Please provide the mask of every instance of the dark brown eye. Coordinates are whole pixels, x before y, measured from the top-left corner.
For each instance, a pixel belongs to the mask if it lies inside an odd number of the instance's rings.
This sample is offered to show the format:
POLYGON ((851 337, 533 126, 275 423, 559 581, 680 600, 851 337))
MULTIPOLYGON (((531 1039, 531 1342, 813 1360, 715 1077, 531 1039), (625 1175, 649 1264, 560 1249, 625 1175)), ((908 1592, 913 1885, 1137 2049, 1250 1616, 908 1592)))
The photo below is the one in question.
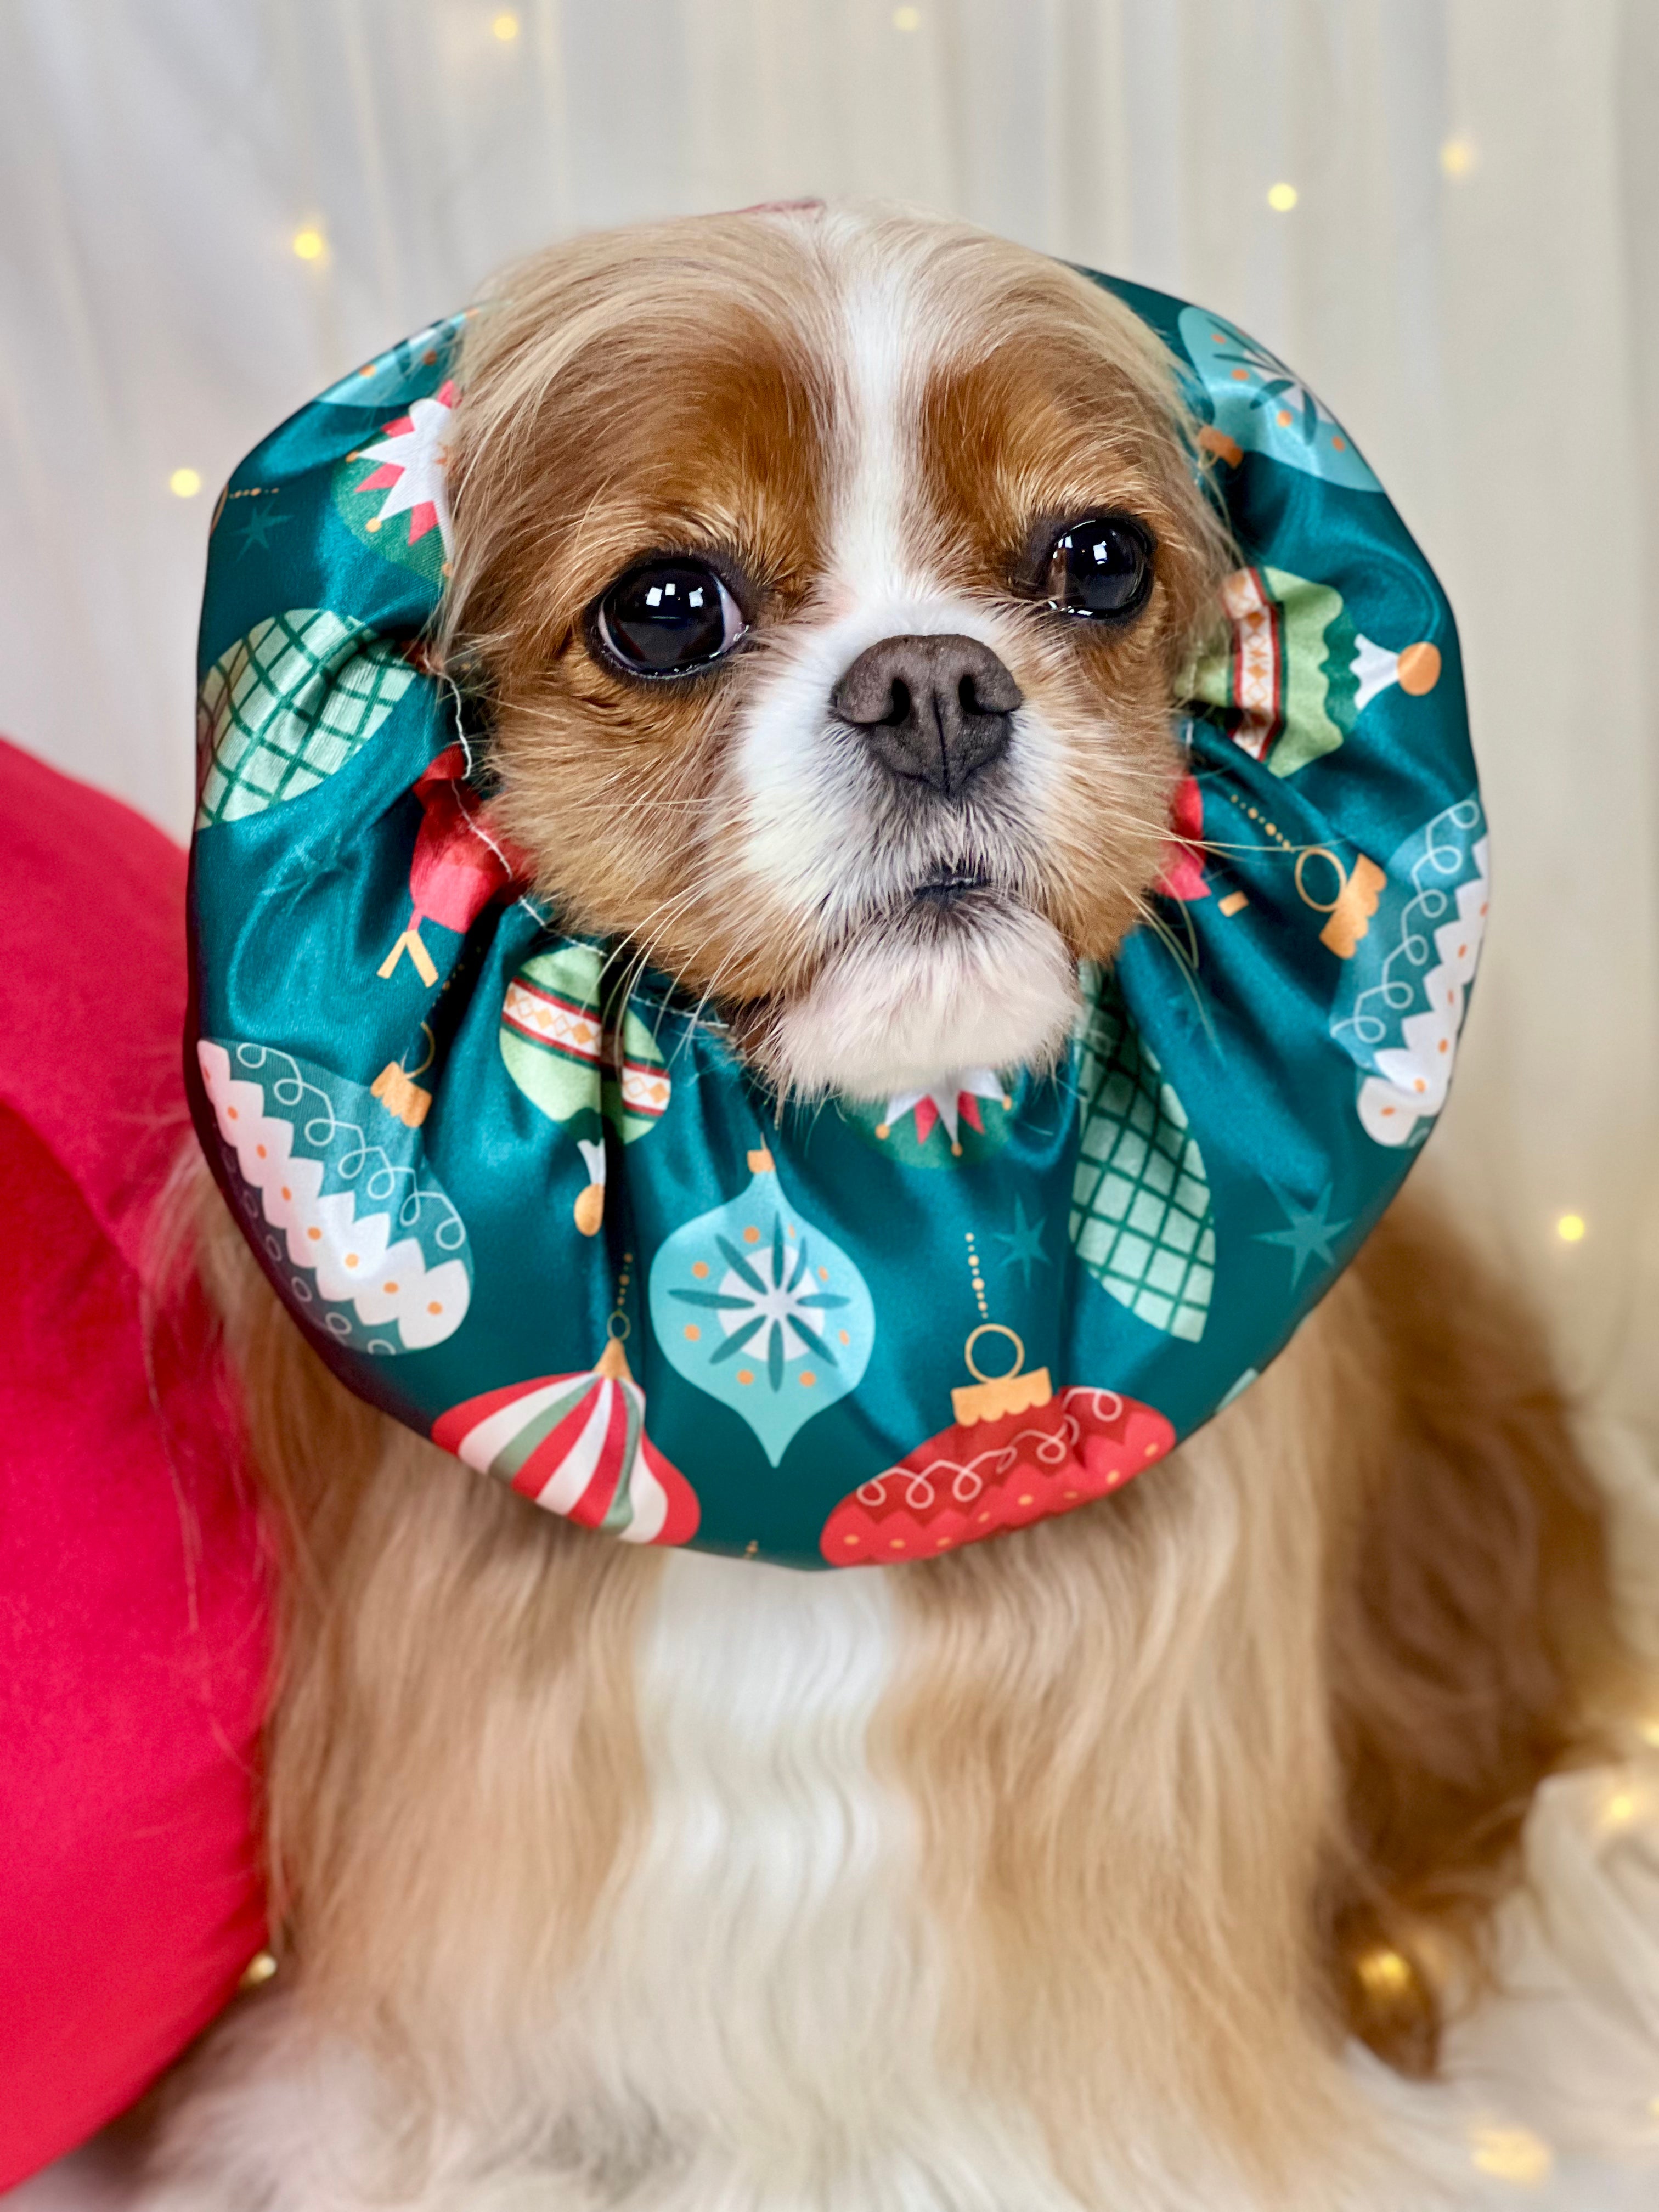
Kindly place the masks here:
POLYGON ((608 588, 591 610, 592 631, 605 655, 631 676, 659 678, 692 674, 719 660, 738 642, 747 628, 734 599, 714 568, 695 557, 666 556, 651 557, 631 569, 608 588))
POLYGON ((1123 621, 1140 611, 1150 594, 1153 571, 1152 540, 1143 526, 1125 515, 1089 517, 1066 525, 1054 538, 1050 550, 1042 592, 1054 611, 1091 620, 1123 621))

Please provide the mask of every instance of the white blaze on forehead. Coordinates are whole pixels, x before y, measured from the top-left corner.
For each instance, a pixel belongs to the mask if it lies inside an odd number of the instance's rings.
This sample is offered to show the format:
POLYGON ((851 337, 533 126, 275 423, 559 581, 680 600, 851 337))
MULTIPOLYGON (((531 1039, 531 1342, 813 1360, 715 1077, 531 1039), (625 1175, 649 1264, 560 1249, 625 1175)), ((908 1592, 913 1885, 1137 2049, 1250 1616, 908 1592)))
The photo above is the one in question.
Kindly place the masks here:
MULTIPOLYGON (((732 761, 744 818, 742 864, 808 932, 830 929, 852 912, 901 888, 887 876, 915 863, 884 847, 873 825, 874 771, 860 738, 836 720, 829 702, 836 683, 862 652, 885 637, 904 635, 968 635, 1008 659, 1018 646, 1013 623, 965 590, 932 557, 918 424, 929 378, 956 349, 963 329, 908 245, 852 222, 821 240, 834 312, 823 319, 835 406, 825 504, 830 522, 815 605, 780 639, 738 733, 732 761)), ((1012 837, 1055 771, 1057 748, 1040 714, 1020 710, 998 818, 1012 837)))
POLYGON ((1050 1056, 1073 1018, 1076 993, 1071 956, 1050 922, 1024 902, 981 915, 974 930, 952 939, 910 941, 900 921, 918 886, 938 867, 969 867, 1016 893, 1054 865, 1052 823, 1067 747, 1038 699, 1029 695, 1012 717, 1008 746, 991 774, 957 804, 896 803, 888 771, 830 704, 836 684, 860 654, 884 639, 909 635, 965 635, 990 648, 1018 674, 1025 661, 1018 614, 950 574, 924 479, 921 425, 929 381, 973 335, 968 308, 945 299, 912 242, 853 221, 820 240, 835 412, 823 489, 828 534, 813 600, 769 641, 764 670, 734 740, 732 764, 742 872, 766 889, 775 912, 816 973, 806 994, 783 1005, 772 1030, 774 1072, 804 1095, 838 1090, 868 1097, 965 1064, 1036 1064, 1050 1056))
POLYGON ((842 343, 835 454, 838 477, 833 501, 827 582, 833 606, 911 600, 937 588, 939 580, 919 574, 908 545, 921 495, 916 415, 937 347, 915 270, 897 258, 882 264, 871 256, 850 275, 842 295, 839 333, 842 343))

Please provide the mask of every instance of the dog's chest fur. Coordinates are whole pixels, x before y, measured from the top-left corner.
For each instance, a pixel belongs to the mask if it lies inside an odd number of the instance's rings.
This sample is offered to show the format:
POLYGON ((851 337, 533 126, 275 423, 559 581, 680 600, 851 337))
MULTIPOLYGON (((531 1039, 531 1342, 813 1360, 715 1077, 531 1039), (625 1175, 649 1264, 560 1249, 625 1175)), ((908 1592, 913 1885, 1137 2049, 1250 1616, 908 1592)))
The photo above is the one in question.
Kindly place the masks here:
POLYGON ((830 2184, 897 2203, 994 2202, 1013 2185, 1024 2203, 1062 2201, 1035 2146, 951 2083, 940 2055, 945 1939, 928 1909, 915 1810, 900 1786, 883 1776, 872 1726, 903 1661, 897 1592, 888 1576, 810 1575, 688 1553, 670 1558, 640 1642, 635 1683, 650 1792, 644 1841, 574 1996, 571 2018, 612 2115, 647 2110, 671 2142, 704 2146, 791 2194, 830 2184), (959 2173, 939 2172, 944 2145, 959 2173))

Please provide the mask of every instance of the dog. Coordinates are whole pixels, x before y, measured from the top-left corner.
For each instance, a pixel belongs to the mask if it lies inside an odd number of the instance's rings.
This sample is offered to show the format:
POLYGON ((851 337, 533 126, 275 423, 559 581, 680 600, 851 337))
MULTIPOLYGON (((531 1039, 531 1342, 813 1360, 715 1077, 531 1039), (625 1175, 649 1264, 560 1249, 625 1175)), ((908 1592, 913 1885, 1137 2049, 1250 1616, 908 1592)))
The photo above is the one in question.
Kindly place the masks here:
MULTIPOLYGON (((269 1852, 280 1973, 229 2015, 173 2086, 143 2191, 152 2212, 647 2207, 664 2212, 1420 2205, 1343 2063, 1352 2037, 1407 2075, 1432 2070, 1443 2010, 1480 1985, 1487 1929, 1539 1781, 1605 1742, 1632 1692, 1613 1612, 1602 1511, 1534 1320, 1427 1207, 1400 1202, 1267 1374, 1139 1483, 1068 1516, 911 1568, 826 1575, 613 1544, 535 1510, 345 1394, 278 1306, 198 1164, 179 1189, 240 1383, 282 1567, 281 1664, 269 1735, 269 1852)), ((437 654, 489 723, 494 819, 573 927, 629 945, 706 1002, 782 1099, 879 1096, 969 1064, 1051 1067, 1076 1019, 1079 963, 1110 963, 1159 879, 1181 764, 1171 709, 1230 561, 1167 359, 1126 309, 1067 267, 957 225, 893 211, 800 206, 648 227, 559 245, 506 276, 466 336, 447 467, 455 544, 437 654)))

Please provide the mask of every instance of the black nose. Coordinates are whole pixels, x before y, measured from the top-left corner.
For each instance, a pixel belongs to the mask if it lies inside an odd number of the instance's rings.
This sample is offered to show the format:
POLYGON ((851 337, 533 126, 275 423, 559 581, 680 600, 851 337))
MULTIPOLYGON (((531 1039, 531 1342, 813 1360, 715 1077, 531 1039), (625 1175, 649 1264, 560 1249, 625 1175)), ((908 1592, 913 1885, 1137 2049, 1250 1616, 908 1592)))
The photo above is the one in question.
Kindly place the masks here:
POLYGON ((870 647, 853 662, 831 690, 831 707, 842 719, 866 731, 872 749, 894 775, 922 781, 939 793, 951 796, 1008 744, 1011 716, 1023 696, 1006 666, 989 647, 963 635, 890 636, 870 647))

